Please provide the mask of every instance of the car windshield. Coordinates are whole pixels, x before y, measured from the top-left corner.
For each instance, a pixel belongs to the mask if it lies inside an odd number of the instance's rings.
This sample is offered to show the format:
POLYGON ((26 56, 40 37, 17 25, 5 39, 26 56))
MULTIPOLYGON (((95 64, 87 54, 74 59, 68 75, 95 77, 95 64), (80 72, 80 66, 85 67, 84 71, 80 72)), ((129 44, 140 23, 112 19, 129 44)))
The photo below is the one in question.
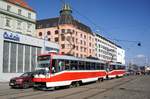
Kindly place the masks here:
POLYGON ((38 59, 38 68, 45 68, 50 66, 50 56, 39 56, 38 59))
POLYGON ((45 74, 49 72, 49 69, 48 71, 44 69, 38 69, 40 70, 36 70, 35 73, 36 74, 45 74))

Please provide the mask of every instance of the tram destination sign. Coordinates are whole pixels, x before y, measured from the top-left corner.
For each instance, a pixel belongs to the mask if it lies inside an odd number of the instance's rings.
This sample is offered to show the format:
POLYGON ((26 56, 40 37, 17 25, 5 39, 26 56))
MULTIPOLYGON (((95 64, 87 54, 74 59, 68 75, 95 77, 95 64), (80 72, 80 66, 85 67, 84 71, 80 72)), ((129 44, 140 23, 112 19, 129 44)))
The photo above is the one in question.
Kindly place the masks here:
POLYGON ((20 41, 20 37, 16 34, 6 32, 5 31, 3 35, 4 39, 14 40, 12 41, 20 41))

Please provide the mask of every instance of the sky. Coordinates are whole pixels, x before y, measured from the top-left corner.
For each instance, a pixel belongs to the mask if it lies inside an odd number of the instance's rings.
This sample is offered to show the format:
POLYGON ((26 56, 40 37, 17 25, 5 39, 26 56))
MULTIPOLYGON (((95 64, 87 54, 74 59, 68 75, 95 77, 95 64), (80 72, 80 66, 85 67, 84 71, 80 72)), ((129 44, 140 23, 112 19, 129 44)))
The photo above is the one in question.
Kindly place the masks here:
MULTIPOLYGON (((126 61, 127 65, 130 62, 141 65, 145 65, 150 64, 150 0, 65 0, 65 2, 69 3, 73 10, 73 14, 74 18, 87 25, 90 26, 93 32, 96 32, 109 39, 121 46, 125 50, 126 56, 126 61), (137 45, 140 41, 141 45, 142 46, 137 46, 137 45)), ((41 19, 50 18, 56 17, 59 16, 59 12, 62 6, 62 0, 23 0, 25 1, 36 11, 37 15, 37 20, 41 19)))

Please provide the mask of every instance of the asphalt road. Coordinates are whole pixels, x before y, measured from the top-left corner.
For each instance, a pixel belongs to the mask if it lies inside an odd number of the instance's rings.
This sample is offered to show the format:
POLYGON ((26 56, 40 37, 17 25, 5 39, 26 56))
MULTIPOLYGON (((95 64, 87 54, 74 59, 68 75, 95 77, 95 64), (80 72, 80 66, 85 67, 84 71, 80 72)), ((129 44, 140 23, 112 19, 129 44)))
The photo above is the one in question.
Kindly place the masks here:
POLYGON ((103 81, 105 82, 97 83, 92 83, 80 86, 81 87, 66 89, 60 89, 52 91, 45 91, 33 90, 32 88, 26 89, 10 89, 8 85, 8 83, 0 83, 0 99, 150 99, 150 75, 140 75, 136 76, 129 76, 117 79, 107 80, 103 81))

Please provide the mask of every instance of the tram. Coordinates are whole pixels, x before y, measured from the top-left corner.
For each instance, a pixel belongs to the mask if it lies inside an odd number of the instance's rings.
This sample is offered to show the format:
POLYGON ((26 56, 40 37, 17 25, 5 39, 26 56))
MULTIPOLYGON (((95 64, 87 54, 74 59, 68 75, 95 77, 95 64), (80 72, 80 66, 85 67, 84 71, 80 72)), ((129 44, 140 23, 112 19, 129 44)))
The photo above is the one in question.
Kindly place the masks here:
POLYGON ((110 63, 108 67, 107 73, 107 77, 105 78, 111 79, 112 78, 116 78, 124 76, 126 73, 125 66, 121 64, 117 63, 110 63))
POLYGON ((73 56, 61 55, 54 54, 50 53, 51 54, 47 54, 38 56, 38 64, 36 72, 33 79, 34 85, 34 87, 40 88, 45 87, 45 88, 62 86, 66 86, 73 87, 78 86, 82 83, 85 83, 100 80, 98 81, 105 79, 107 74, 106 70, 105 69, 105 63, 99 60, 90 59, 84 58, 78 58, 73 56))
POLYGON ((63 86, 72 87, 76 87, 84 83, 96 81, 103 81, 101 80, 108 78, 106 77, 110 77, 110 78, 124 75, 124 71, 123 73, 122 70, 117 70, 116 66, 120 66, 119 65, 113 64, 109 65, 113 67, 113 69, 108 71, 107 71, 106 67, 106 63, 102 61, 94 59, 83 58, 79 58, 72 56, 63 55, 59 55, 54 53, 48 53, 50 54, 46 54, 40 55, 38 57, 38 64, 36 72, 33 79, 34 84, 34 88, 54 88, 63 86))

